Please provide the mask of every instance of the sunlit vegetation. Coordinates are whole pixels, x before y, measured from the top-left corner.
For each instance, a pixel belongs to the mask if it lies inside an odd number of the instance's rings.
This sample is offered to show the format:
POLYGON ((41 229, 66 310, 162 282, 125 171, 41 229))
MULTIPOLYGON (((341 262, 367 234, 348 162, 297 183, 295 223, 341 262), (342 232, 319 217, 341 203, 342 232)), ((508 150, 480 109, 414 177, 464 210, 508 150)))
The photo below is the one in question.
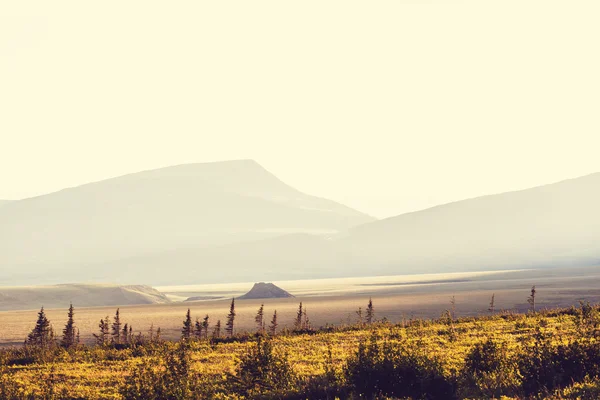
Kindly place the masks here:
POLYGON ((263 307, 256 314, 256 332, 234 332, 235 313, 233 301, 222 337, 219 326, 211 326, 208 315, 194 324, 190 314, 182 316, 182 341, 162 341, 159 330, 151 326, 145 334, 134 335, 126 328, 123 314, 100 320, 96 345, 79 344, 73 308, 69 312, 62 338, 55 337, 42 310, 38 316, 38 322, 24 346, 0 351, 0 399, 275 399, 396 398, 429 399, 548 398, 555 399, 598 398, 600 394, 600 308, 584 303, 568 309, 532 311, 527 314, 495 312, 492 299, 489 316, 458 318, 454 316, 454 305, 437 320, 407 320, 394 324, 376 319, 376 304, 366 303, 365 312, 358 310, 356 324, 342 327, 312 328, 306 310, 299 305, 294 330, 277 330, 276 313, 267 330, 263 307))

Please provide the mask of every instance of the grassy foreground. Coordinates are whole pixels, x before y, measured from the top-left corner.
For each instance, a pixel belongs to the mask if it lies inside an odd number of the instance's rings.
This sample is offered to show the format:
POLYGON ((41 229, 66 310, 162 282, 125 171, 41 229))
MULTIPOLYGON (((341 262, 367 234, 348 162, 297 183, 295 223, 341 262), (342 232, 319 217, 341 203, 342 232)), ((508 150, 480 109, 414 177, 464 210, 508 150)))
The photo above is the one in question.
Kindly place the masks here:
POLYGON ((469 398, 600 398, 600 343, 597 338, 600 313, 598 307, 583 306, 528 314, 501 314, 471 318, 453 319, 450 313, 437 320, 413 320, 394 325, 382 322, 371 325, 297 332, 284 332, 273 337, 265 335, 241 335, 231 339, 193 340, 178 343, 144 339, 128 345, 78 346, 67 350, 56 346, 42 349, 34 346, 0 351, 0 399, 219 399, 390 398, 436 399, 469 398))

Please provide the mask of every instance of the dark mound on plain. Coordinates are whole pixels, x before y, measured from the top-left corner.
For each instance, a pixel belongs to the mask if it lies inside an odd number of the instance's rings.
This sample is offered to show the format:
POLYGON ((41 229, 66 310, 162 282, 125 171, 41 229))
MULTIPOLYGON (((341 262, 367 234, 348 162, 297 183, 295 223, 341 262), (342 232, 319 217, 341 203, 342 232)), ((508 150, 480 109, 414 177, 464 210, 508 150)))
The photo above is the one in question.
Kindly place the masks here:
POLYGON ((295 297, 288 292, 278 287, 272 283, 267 283, 261 282, 259 283, 255 283, 253 287, 249 292, 244 295, 239 297, 239 299, 252 299, 275 298, 288 298, 295 297))

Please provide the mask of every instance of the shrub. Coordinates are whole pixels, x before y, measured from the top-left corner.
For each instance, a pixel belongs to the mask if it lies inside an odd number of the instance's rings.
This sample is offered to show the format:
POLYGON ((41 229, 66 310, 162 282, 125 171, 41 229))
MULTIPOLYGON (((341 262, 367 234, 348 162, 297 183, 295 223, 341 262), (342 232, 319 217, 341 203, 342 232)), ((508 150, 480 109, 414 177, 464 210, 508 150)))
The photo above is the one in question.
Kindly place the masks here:
POLYGON ((367 343, 361 342, 356 353, 348 362, 346 370, 347 378, 357 393, 368 397, 381 396, 394 396, 403 398, 452 399, 456 397, 456 387, 454 378, 445 376, 441 365, 438 360, 411 348, 402 343, 393 344, 389 342, 378 344, 376 335, 372 335, 367 343))
POLYGON ((296 379, 286 355, 274 350, 271 339, 263 336, 259 336, 255 345, 252 345, 242 357, 238 367, 237 375, 229 377, 232 384, 232 389, 239 393, 252 398, 257 395, 272 392, 284 391, 290 388, 296 379))
POLYGON ((516 360, 508 354, 506 344, 500 344, 489 338, 486 342, 476 344, 466 357, 465 364, 462 375, 462 379, 464 386, 463 392, 466 397, 472 397, 495 398, 504 395, 516 395, 520 385, 520 381, 517 371, 516 360))

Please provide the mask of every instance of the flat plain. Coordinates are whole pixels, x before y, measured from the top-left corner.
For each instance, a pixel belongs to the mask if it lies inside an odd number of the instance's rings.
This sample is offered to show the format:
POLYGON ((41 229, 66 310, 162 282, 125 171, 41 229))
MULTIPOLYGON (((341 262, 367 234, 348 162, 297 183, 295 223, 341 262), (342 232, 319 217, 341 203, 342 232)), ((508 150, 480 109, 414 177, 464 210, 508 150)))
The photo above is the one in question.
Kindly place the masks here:
MULTIPOLYGON (((593 303, 600 302, 600 267, 535 269, 505 271, 375 277, 276 282, 279 286, 295 295, 293 299, 236 300, 236 332, 253 331, 255 327, 254 317, 259 306, 264 303, 266 319, 270 321, 273 311, 277 310, 280 329, 291 328, 300 301, 306 309, 311 325, 315 327, 349 325, 357 322, 358 316, 356 312, 360 307, 364 310, 370 296, 373 300, 377 319, 386 319, 394 323, 415 318, 436 318, 451 307, 451 297, 455 298, 456 316, 486 315, 492 294, 495 295, 496 310, 526 311, 528 307, 527 300, 531 286, 536 285, 538 308, 570 307, 584 300, 593 303)), ((252 283, 172 286, 157 288, 175 300, 201 295, 212 299, 191 302, 179 301, 167 304, 120 306, 122 321, 133 327, 134 332, 146 333, 151 326, 160 327, 163 339, 179 339, 182 322, 189 307, 194 319, 209 315, 211 326, 219 320, 224 324, 232 297, 237 297, 251 288, 252 283)), ((34 325, 38 309, 23 311, 0 311, 0 346, 21 345, 34 325)), ((93 343, 93 333, 97 332, 100 319, 114 315, 116 306, 79 308, 74 304, 76 313, 75 320, 83 342, 93 343)), ((45 310, 55 330, 60 333, 66 319, 67 304, 64 309, 45 310)))

